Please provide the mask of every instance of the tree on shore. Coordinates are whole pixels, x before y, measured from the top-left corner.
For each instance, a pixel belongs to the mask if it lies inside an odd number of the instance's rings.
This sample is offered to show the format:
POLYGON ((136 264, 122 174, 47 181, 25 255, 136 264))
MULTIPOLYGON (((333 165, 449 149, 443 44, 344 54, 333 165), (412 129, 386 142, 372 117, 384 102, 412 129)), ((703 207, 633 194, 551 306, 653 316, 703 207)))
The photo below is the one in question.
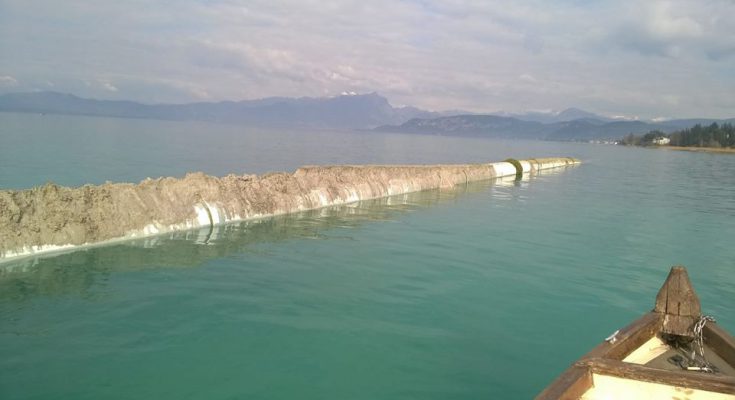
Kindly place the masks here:
POLYGON ((721 124, 713 123, 707 126, 703 126, 699 124, 689 128, 674 132, 668 135, 658 130, 651 131, 640 137, 630 134, 621 140, 621 143, 627 145, 640 145, 645 146, 654 144, 654 139, 661 137, 668 137, 670 140, 669 146, 694 147, 735 147, 735 126, 730 123, 721 124))

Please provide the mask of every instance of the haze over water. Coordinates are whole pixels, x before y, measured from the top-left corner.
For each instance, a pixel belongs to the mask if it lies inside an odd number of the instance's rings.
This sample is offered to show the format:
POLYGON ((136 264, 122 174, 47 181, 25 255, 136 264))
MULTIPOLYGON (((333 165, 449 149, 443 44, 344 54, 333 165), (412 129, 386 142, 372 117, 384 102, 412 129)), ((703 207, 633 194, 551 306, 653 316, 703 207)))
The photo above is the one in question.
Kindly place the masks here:
POLYGON ((0 114, 0 189, 27 188, 51 180, 64 185, 138 180, 199 170, 215 175, 291 170, 303 164, 370 163, 453 163, 498 161, 510 157, 574 156, 584 161, 579 167, 545 173, 519 182, 481 182, 449 190, 437 190, 220 227, 212 233, 195 231, 0 265, 0 399, 123 399, 138 398, 219 399, 428 399, 531 398, 573 361, 608 335, 653 307, 653 300, 671 265, 686 264, 706 314, 714 315, 725 329, 735 331, 732 307, 735 300, 735 245, 735 156, 568 143, 511 141, 377 133, 268 131, 224 125, 74 117, 0 114))

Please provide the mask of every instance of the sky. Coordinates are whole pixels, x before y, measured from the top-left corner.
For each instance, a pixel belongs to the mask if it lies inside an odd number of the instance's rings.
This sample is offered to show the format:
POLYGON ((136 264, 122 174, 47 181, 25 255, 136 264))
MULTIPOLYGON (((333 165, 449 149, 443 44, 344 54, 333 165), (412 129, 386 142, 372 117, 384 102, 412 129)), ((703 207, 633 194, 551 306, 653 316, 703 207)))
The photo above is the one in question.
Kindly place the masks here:
POLYGON ((646 118, 735 118, 735 0, 661 1, 548 1, 316 0, 210 0, 0 0, 0 93, 50 90, 101 99, 126 99, 149 103, 170 103, 254 99, 275 96, 298 97, 325 97, 347 92, 382 94, 395 106, 410 105, 430 110, 465 110, 475 112, 516 112, 561 110, 572 106, 605 115, 646 118))

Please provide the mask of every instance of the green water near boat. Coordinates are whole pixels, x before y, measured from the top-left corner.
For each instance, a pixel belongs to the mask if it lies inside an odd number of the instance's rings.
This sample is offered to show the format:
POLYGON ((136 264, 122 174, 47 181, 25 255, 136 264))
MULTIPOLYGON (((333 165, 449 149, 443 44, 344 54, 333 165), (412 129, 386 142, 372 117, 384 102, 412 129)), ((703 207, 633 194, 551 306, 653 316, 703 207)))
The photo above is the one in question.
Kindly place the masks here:
POLYGON ((215 173, 289 170, 300 164, 498 161, 510 157, 573 156, 584 160, 581 166, 548 173, 524 181, 480 182, 450 190, 437 190, 219 227, 214 232, 194 231, 0 265, 0 399, 126 399, 137 398, 218 399, 422 399, 531 398, 574 360, 602 339, 653 307, 654 297, 672 264, 686 265, 707 314, 714 315, 725 329, 735 331, 732 309, 735 301, 735 156, 661 151, 578 144, 504 141, 434 136, 328 132, 315 133, 320 144, 297 132, 268 132, 227 126, 150 121, 0 114, 0 141, 14 147, 0 146, 0 188, 28 187, 50 179, 66 184, 141 179, 147 176, 180 175, 189 169, 215 173))

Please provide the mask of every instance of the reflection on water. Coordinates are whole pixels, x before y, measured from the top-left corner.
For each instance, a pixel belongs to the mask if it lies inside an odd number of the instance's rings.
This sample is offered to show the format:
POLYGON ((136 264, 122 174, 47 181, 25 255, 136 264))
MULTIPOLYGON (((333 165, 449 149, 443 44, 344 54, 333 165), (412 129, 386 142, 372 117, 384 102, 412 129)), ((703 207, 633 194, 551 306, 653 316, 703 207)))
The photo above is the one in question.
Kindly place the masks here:
POLYGON ((323 232, 335 228, 353 228, 369 222, 395 220, 399 215, 418 209, 451 202, 472 193, 484 192, 494 187, 493 197, 499 200, 506 200, 518 195, 501 188, 528 184, 529 177, 519 181, 509 178, 460 185, 452 189, 432 190, 366 201, 275 217, 218 226, 123 242, 106 246, 94 247, 66 253, 23 259, 0 265, 0 298, 19 300, 41 295, 89 294, 92 287, 105 281, 109 274, 124 271, 132 271, 153 268, 188 268, 201 266, 208 260, 225 257, 229 255, 257 251, 257 244, 296 239, 324 239, 323 232))
MULTIPOLYGON (((376 399, 409 397, 427 399, 532 398, 564 368, 614 331, 649 309, 670 265, 686 264, 707 314, 714 315, 722 327, 735 332, 732 315, 734 247, 726 239, 734 237, 735 157, 708 164, 706 155, 586 146, 581 167, 520 181, 482 182, 446 191, 431 191, 233 225, 89 249, 55 256, 0 265, 0 398, 163 398, 376 399)), ((576 155, 548 148, 549 153, 576 155)))

